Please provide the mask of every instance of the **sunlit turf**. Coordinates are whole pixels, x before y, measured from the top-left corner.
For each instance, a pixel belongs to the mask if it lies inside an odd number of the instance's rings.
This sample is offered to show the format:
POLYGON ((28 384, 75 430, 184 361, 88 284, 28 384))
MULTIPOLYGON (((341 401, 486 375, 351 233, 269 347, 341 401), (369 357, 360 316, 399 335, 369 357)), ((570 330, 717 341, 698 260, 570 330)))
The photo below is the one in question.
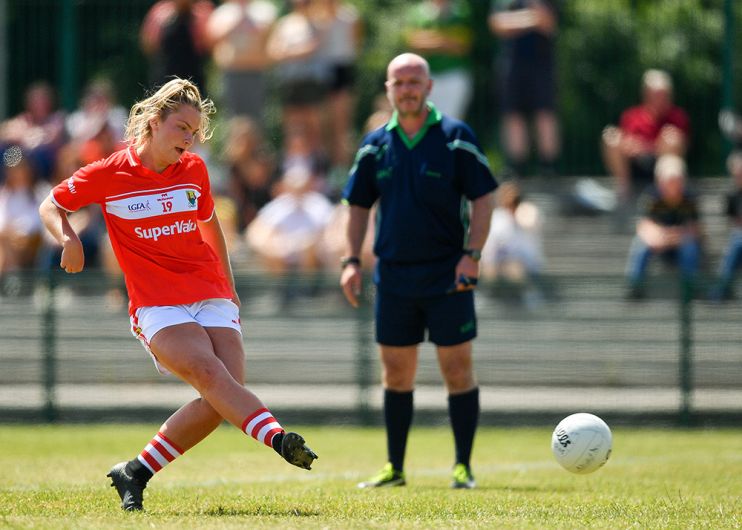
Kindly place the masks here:
POLYGON ((310 472, 288 466, 275 453, 226 425, 153 478, 145 494, 145 512, 133 514, 120 511, 118 499, 105 476, 112 464, 135 456, 158 428, 154 425, 72 426, 0 426, 0 528, 396 528, 742 528, 742 430, 678 430, 614 429, 614 453, 606 466, 590 476, 576 476, 561 469, 551 457, 549 429, 481 428, 476 444, 473 468, 480 488, 472 491, 449 490, 453 437, 448 429, 414 427, 408 447, 407 487, 369 491, 355 489, 355 483, 378 470, 386 460, 383 430, 342 427, 297 428, 321 457, 310 472))

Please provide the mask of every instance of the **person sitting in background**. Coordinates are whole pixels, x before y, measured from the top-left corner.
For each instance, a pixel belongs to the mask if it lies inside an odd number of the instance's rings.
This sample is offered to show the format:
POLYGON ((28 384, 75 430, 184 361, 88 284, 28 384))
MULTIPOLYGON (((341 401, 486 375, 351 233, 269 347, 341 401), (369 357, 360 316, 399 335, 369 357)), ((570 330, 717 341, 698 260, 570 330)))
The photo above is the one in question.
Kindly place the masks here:
POLYGON ((712 291, 712 299, 716 301, 731 299, 733 295, 732 287, 735 273, 742 262, 742 151, 735 151, 728 157, 727 164, 733 187, 725 196, 725 211, 730 223, 731 229, 729 237, 718 272, 718 283, 712 291))
POLYGON ((645 295, 644 281, 647 267, 652 256, 659 255, 679 266, 682 277, 687 281, 693 281, 698 271, 701 249, 700 241, 701 235, 698 204, 695 196, 686 186, 687 171, 685 161, 677 155, 667 154, 659 158, 655 167, 655 184, 640 199, 641 217, 637 223, 636 234, 630 248, 627 267, 629 287, 628 298, 633 299, 642 299, 645 295))
POLYGON ((24 152, 24 156, 32 160, 36 167, 40 178, 47 180, 51 177, 57 152, 65 142, 65 113, 60 110, 55 110, 56 102, 54 89, 47 82, 38 82, 29 86, 25 93, 24 111, 0 124, 0 148, 6 148, 12 145, 18 145, 24 152))
POLYGON ((330 162, 325 153, 313 146, 312 133, 305 128, 297 126, 288 129, 283 139, 283 143, 279 166, 279 174, 286 174, 294 167, 308 168, 313 175, 313 179, 317 189, 329 197, 337 194, 338 190, 331 188, 332 183, 328 181, 328 175, 330 168, 330 162))
POLYGON ((228 124, 228 135, 223 154, 223 158, 229 171, 228 191, 235 204, 237 215, 235 228, 239 233, 243 232, 256 216, 258 211, 273 198, 274 175, 276 163, 274 154, 264 138, 262 130, 256 121, 245 116, 232 117, 228 124))
POLYGON ((246 233, 248 244, 260 257, 269 272, 280 274, 291 272, 316 270, 320 263, 318 256, 318 246, 324 230, 333 214, 333 205, 323 194, 317 191, 317 179, 308 166, 295 165, 286 170, 278 186, 279 191, 276 198, 263 207, 248 228, 246 233))
POLYGON ((6 177, 5 181, 0 187, 0 279, 6 280, 6 274, 33 267, 41 240, 41 220, 37 210, 39 203, 35 189, 36 179, 35 168, 19 146, 12 146, 3 153, 3 161, 6 177))
POLYGON ((520 188, 513 180, 500 185, 495 194, 496 206, 492 215, 489 235, 482 251, 481 263, 483 279, 500 280, 522 287, 521 292, 525 303, 530 304, 540 299, 541 295, 537 284, 543 268, 544 262, 542 239, 542 222, 540 210, 531 202, 523 201, 520 188))
POLYGON ((609 126, 604 129, 602 135, 603 158, 606 167, 615 180, 616 191, 622 204, 627 205, 653 181, 655 164, 658 158, 665 154, 673 154, 684 157, 688 144, 690 131, 690 123, 687 113, 673 103, 673 86, 671 76, 662 70, 650 69, 645 72, 642 78, 642 104, 627 109, 622 113, 619 126, 609 126))
POLYGON ((406 43, 410 50, 424 57, 429 63, 433 84, 430 99, 442 113, 460 120, 464 119, 473 91, 473 81, 469 56, 473 41, 473 29, 469 6, 466 0, 427 0, 413 7, 409 16, 410 21, 404 33, 406 43))

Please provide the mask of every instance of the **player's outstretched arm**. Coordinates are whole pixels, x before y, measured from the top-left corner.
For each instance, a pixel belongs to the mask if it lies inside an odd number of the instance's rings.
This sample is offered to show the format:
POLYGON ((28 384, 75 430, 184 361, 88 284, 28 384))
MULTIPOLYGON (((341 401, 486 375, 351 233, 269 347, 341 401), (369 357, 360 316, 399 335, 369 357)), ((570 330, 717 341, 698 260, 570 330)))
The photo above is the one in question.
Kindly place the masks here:
POLYGON ((84 253, 81 241, 69 223, 66 212, 55 205, 49 195, 42 203, 39 208, 39 215, 45 227, 54 238, 62 247, 60 267, 68 273, 76 273, 82 271, 84 266, 84 253))

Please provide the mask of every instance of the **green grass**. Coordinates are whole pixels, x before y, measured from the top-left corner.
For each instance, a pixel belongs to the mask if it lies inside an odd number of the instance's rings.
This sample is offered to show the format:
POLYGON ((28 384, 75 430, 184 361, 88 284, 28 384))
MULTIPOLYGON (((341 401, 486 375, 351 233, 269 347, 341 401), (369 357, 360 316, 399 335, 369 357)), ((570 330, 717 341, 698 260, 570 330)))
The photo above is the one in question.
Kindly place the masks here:
POLYGON ((369 528, 742 528, 742 430, 701 431, 614 429, 614 454, 606 466, 590 476, 577 476, 560 469, 550 454, 550 432, 545 429, 481 429, 475 446, 474 469, 480 488, 472 491, 449 490, 453 438, 447 428, 414 428, 408 447, 407 487, 381 490, 356 490, 355 483, 378 470, 386 458, 382 430, 330 427, 300 429, 320 456, 311 472, 289 467, 277 455, 226 425, 154 478, 145 493, 145 513, 126 514, 120 510, 117 496, 104 476, 112 464, 136 455, 158 427, 154 426, 108 425, 100 426, 0 426, 0 528, 369 528))

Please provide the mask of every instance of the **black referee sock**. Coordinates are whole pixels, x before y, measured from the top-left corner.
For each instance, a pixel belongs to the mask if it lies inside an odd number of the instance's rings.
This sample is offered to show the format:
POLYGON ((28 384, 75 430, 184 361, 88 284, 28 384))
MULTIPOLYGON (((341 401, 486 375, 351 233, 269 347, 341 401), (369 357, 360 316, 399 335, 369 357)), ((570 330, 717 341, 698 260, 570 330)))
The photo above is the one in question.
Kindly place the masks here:
POLYGON ((385 389, 384 396, 384 416, 386 428, 388 457, 390 462, 395 470, 402 471, 403 469, 406 446, 409 429, 411 425, 413 414, 413 391, 405 392, 398 392, 385 389))
POLYGON ((448 400, 449 415, 455 441, 456 455, 456 463, 460 463, 469 467, 474 438, 477 427, 480 408, 479 401, 479 389, 476 387, 470 391, 461 394, 449 395, 448 400))
POLYGON ((146 484, 151 477, 152 479, 153 473, 138 460, 138 458, 134 458, 126 464, 125 471, 140 482, 146 484))

